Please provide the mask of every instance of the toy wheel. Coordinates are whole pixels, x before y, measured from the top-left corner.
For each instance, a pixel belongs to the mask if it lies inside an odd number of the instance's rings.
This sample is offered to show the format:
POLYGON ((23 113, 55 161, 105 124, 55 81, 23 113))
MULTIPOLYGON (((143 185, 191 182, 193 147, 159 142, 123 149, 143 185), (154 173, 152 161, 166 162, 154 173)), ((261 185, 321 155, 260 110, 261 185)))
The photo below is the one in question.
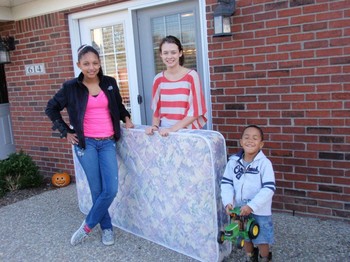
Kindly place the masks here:
POLYGON ((217 240, 219 244, 222 244, 223 243, 225 239, 224 238, 224 232, 222 231, 220 231, 218 235, 218 236, 217 240))
POLYGON ((236 248, 241 249, 244 247, 244 242, 245 242, 243 238, 242 237, 238 237, 236 241, 236 248))
POLYGON ((259 236, 260 229, 259 225, 254 221, 253 221, 250 226, 249 228, 248 235, 250 239, 254 239, 257 238, 258 234, 259 236))

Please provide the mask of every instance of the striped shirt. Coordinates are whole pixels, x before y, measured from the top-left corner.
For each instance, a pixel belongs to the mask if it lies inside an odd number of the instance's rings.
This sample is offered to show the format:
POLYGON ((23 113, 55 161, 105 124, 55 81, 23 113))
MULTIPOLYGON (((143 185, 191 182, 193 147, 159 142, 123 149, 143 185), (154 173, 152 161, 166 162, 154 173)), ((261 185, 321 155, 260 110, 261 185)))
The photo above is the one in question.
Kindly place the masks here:
POLYGON ((186 75, 179 80, 175 81, 170 81, 164 76, 164 72, 161 72, 156 75, 153 82, 152 97, 152 104, 151 106, 154 113, 153 115, 161 120, 160 126, 167 127, 172 126, 187 116, 198 117, 198 119, 185 128, 192 129, 199 129, 203 127, 207 120, 206 115, 207 111, 204 97, 198 73, 194 70, 190 70, 186 75))

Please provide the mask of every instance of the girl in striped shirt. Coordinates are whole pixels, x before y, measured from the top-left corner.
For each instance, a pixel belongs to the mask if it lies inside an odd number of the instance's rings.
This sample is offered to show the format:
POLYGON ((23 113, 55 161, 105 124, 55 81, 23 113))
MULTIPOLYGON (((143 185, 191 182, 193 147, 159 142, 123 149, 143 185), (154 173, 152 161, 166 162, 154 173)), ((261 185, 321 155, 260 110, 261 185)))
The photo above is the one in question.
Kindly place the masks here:
POLYGON ((182 128, 193 129, 199 129, 203 127, 207 120, 206 115, 207 111, 204 97, 198 73, 194 70, 183 67, 184 61, 183 47, 179 39, 173 36, 166 36, 160 43, 159 51, 163 62, 166 66, 166 70, 157 74, 154 78, 152 92, 152 108, 153 112, 152 126, 147 128, 145 132, 149 135, 153 135, 154 131, 159 131, 160 136, 166 136, 171 132, 175 132, 182 128))

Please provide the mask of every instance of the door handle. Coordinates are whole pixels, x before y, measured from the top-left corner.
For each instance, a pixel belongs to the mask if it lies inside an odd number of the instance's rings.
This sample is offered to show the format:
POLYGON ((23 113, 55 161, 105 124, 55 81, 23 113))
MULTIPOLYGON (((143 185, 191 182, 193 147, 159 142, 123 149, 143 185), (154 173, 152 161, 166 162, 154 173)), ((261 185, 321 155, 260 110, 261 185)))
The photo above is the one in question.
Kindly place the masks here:
POLYGON ((139 95, 138 94, 137 99, 138 104, 142 104, 143 100, 141 95, 139 95))

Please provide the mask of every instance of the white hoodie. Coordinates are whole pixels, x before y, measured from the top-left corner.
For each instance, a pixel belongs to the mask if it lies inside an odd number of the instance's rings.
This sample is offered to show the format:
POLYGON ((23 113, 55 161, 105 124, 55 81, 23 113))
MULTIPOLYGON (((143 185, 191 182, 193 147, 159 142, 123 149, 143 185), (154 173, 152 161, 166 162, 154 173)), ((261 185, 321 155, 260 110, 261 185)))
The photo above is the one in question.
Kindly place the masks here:
POLYGON ((254 214, 258 215, 267 216, 271 215, 272 198, 275 190, 275 176, 271 161, 266 157, 262 151, 257 154, 252 162, 245 168, 242 162, 242 158, 244 153, 242 149, 240 152, 230 157, 225 170, 221 183, 221 195, 224 208, 227 204, 231 204, 234 206, 242 206, 246 204, 252 209, 254 214))

